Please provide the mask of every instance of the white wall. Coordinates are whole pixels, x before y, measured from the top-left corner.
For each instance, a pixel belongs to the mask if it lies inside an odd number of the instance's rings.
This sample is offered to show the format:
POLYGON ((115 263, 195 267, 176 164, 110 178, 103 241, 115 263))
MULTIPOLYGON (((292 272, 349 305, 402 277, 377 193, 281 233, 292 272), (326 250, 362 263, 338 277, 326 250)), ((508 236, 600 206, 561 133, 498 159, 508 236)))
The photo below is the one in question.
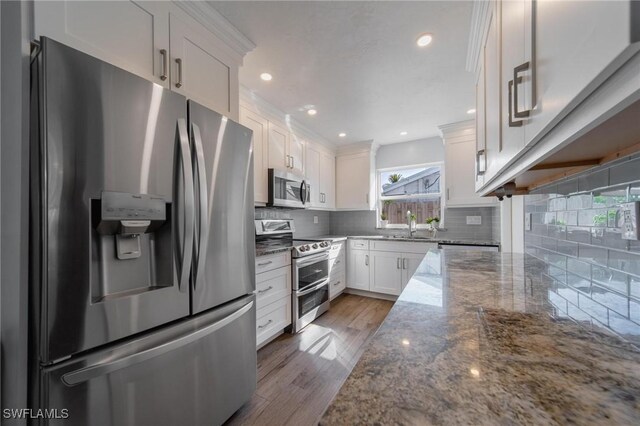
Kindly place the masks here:
POLYGON ((386 168, 444 161, 444 146, 441 137, 434 137, 432 138, 424 139, 394 144, 382 145, 378 150, 376 156, 376 169, 386 168))

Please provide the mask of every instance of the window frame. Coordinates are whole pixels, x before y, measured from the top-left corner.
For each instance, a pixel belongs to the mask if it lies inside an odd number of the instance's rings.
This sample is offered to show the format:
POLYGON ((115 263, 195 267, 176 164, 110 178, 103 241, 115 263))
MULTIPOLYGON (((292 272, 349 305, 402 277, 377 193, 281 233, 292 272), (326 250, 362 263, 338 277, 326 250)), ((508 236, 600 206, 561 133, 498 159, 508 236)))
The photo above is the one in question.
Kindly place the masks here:
MULTIPOLYGON (((396 200, 419 199, 429 198, 440 199, 440 218, 439 227, 443 226, 445 209, 443 197, 443 190, 445 183, 444 161, 436 161, 438 162, 422 163, 403 166, 380 168, 376 169, 376 229, 409 229, 407 224, 388 224, 383 228, 381 222, 382 203, 386 200, 396 200), (409 169, 426 168, 437 166, 440 168, 440 191, 437 193, 388 196, 382 197, 382 181, 381 177, 382 173, 393 171, 396 172, 409 169)), ((427 223, 416 223, 416 229, 427 229, 427 223)))

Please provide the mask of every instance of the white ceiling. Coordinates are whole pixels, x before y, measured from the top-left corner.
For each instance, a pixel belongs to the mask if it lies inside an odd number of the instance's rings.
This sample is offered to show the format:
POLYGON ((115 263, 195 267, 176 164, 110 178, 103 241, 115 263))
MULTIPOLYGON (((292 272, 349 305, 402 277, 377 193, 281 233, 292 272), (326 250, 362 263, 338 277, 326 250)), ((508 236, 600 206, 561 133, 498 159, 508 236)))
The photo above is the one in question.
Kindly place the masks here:
POLYGON ((376 2, 273 2, 231 1, 209 3, 258 46, 245 59, 240 72, 240 82, 261 97, 330 141, 340 144, 373 139, 376 143, 385 144, 419 139, 438 135, 437 126, 471 118, 466 112, 474 106, 474 80, 472 74, 464 71, 473 2, 465 1, 376 2), (415 40, 424 31, 434 35, 432 44, 424 48, 417 47, 415 40), (272 82, 264 82, 258 77, 263 71, 273 74, 272 82), (311 118, 303 110, 311 105, 319 112, 311 118), (339 132, 347 132, 347 138, 337 138, 339 132), (407 136, 401 136, 400 131, 407 131, 407 136))

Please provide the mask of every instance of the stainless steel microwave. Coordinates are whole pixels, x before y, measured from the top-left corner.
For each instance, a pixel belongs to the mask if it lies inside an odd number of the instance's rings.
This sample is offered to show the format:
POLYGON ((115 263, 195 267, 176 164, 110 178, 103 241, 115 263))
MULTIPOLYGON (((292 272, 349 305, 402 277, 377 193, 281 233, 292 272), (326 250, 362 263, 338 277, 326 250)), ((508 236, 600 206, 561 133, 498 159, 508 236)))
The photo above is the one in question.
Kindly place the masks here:
POLYGON ((270 168, 268 171, 268 206, 288 208, 305 208, 309 198, 309 188, 303 177, 297 175, 292 173, 276 169, 270 168))

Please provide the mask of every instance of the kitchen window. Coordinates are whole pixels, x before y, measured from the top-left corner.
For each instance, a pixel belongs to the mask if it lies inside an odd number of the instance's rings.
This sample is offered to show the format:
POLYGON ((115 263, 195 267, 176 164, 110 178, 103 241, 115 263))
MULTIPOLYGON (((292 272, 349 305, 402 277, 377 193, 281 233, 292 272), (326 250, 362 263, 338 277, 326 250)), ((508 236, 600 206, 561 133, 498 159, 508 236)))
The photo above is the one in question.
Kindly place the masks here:
POLYGON ((378 226, 382 227, 385 219, 387 228, 407 228, 407 211, 416 216, 417 228, 426 228, 426 219, 436 217, 442 221, 441 197, 443 164, 439 163, 426 164, 386 169, 378 169, 377 174, 378 202, 378 226))

